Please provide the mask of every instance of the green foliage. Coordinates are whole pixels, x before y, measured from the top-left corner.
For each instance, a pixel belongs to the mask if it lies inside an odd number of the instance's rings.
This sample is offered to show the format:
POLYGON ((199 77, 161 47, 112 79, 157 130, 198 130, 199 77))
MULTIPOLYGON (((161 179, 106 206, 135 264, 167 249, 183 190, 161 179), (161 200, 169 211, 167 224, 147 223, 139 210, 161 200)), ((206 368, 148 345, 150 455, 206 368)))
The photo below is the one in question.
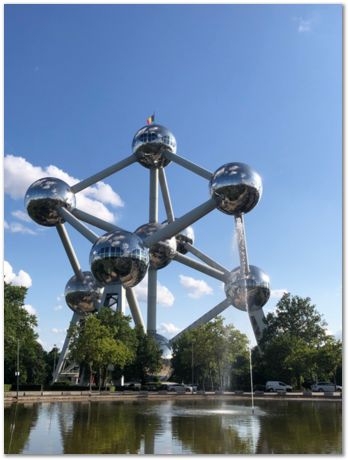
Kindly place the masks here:
POLYGON ((20 383, 42 383, 45 378, 47 370, 44 358, 45 353, 42 347, 37 341, 38 336, 34 329, 37 324, 36 316, 28 313, 23 307, 27 289, 23 287, 13 286, 4 282, 4 381, 7 383, 15 383, 16 379, 15 374, 17 367, 17 346, 18 340, 20 348, 19 358, 20 383))
POLYGON ((304 381, 312 381, 324 379, 333 380, 341 363, 342 349, 342 344, 331 336, 327 335, 326 323, 308 298, 302 298, 285 294, 277 304, 275 312, 267 314, 267 325, 260 343, 262 353, 256 348, 253 352, 253 361, 255 365, 255 381, 260 383, 269 380, 283 380, 292 384, 299 389, 304 381))
POLYGON ((140 380, 144 384, 146 380, 147 376, 154 374, 160 370, 162 362, 161 357, 161 351, 155 339, 150 335, 145 334, 141 327, 135 327, 136 341, 135 360, 125 368, 125 376, 126 380, 140 380))
POLYGON ((173 373, 173 378, 179 381, 191 382, 193 376, 194 383, 198 383, 203 388, 221 388, 225 387, 228 380, 232 377, 233 385, 240 385, 244 383, 249 372, 248 365, 248 340, 246 336, 232 326, 234 325, 224 326, 222 317, 218 317, 208 323, 188 331, 181 335, 179 339, 173 344, 173 357, 172 361, 173 373))

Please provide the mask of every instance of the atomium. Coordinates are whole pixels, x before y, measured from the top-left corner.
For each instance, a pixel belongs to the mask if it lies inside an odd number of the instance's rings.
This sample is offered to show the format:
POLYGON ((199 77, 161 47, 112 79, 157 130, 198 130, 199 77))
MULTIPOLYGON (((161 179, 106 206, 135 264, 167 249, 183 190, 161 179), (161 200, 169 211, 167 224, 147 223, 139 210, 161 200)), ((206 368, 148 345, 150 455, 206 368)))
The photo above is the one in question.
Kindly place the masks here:
POLYGON ((70 187, 63 181, 59 179, 50 177, 46 177, 38 180, 31 185, 28 189, 25 196, 25 206, 30 217, 37 223, 44 226, 54 226, 64 221, 58 212, 61 207, 71 210, 75 207, 75 196, 70 187))
MULTIPOLYGON (((149 250, 150 262, 150 267, 157 270, 161 269, 165 267, 170 263, 173 258, 175 254, 177 245, 175 237, 163 240, 151 246, 149 250)), ((163 224, 155 223, 149 223, 141 226, 135 230, 135 234, 139 236, 142 240, 165 226, 163 224)))
POLYGON ((84 271, 81 276, 74 275, 68 282, 65 288, 65 299, 68 306, 75 312, 81 314, 85 314, 95 312, 101 299, 102 291, 100 287, 97 283, 91 272, 84 271))
POLYGON ((225 292, 227 297, 231 302, 233 306, 240 310, 253 312, 261 309, 268 301, 271 293, 269 276, 259 268, 253 265, 249 265, 249 272, 244 280, 239 266, 231 272, 229 280, 225 284, 225 292))
MULTIPOLYGON (((170 130, 158 124, 151 124, 138 130, 133 138, 131 155, 124 159, 72 186, 57 178, 42 178, 32 184, 25 195, 25 206, 30 217, 40 225, 56 227, 75 275, 68 282, 65 289, 66 302, 74 312, 74 321, 99 309, 101 305, 110 307, 122 312, 126 297, 135 325, 153 335, 159 345, 164 359, 169 360, 172 356, 171 346, 183 332, 207 322, 221 313, 231 305, 240 310, 247 311, 257 342, 261 338, 265 323, 262 309, 271 295, 269 278, 260 268, 249 264, 244 229, 244 215, 252 210, 258 203, 262 194, 262 181, 260 175, 246 164, 237 162, 226 163, 213 173, 178 155, 176 140, 170 130), (156 321, 157 297, 157 271, 167 266, 174 261, 225 283, 225 298, 219 303, 170 340, 157 333, 156 321), (111 175, 133 164, 137 162, 149 170, 149 222, 142 225, 133 233, 115 226, 76 207, 75 195, 111 175), (231 271, 195 247, 195 238, 192 225, 215 209, 234 217, 240 261, 240 266, 231 271), (171 162, 209 181, 210 199, 179 217, 175 217, 164 168, 171 162), (89 262, 91 271, 81 272, 80 266, 65 227, 65 221, 72 226, 91 243, 89 262), (147 303, 147 328, 144 324, 134 288, 144 279, 148 272, 148 284, 147 303), (158 194, 159 184, 167 219, 162 224, 158 223, 158 194), (100 236, 89 228, 86 223, 104 231, 100 236)), ((67 354, 70 339, 67 335, 55 374, 56 379, 67 354)), ((216 228, 211 237, 213 248, 218 237, 216 228)))
POLYGON ((232 215, 238 215, 242 213, 247 213, 255 207, 261 198, 262 192, 262 180, 258 173, 249 166, 242 163, 228 163, 217 169, 213 175, 210 182, 210 192, 212 197, 216 202, 218 209, 227 214, 232 215))
POLYGON ((143 279, 146 274, 149 263, 149 254, 140 237, 132 233, 120 230, 108 233, 100 237, 92 247, 90 253, 90 264, 93 275, 100 283, 104 285, 117 282, 120 282, 123 286, 128 288, 136 285, 143 279))
POLYGON ((176 152, 176 140, 172 133, 166 128, 157 124, 153 124, 141 128, 137 132, 134 137, 132 145, 133 153, 136 157, 139 163, 148 168, 166 167, 170 162, 170 160, 166 159, 164 154, 167 152, 175 154, 176 152))

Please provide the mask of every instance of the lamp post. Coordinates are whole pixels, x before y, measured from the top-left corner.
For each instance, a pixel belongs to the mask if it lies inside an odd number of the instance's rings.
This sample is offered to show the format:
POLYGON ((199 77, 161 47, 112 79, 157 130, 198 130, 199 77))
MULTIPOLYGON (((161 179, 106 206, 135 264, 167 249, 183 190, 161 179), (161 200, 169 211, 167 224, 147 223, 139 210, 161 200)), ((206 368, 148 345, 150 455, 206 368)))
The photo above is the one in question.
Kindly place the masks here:
POLYGON ((193 345, 193 340, 191 343, 191 394, 193 394, 194 376, 194 362, 193 345))
POLYGON ((53 369, 52 376, 54 380, 55 375, 56 359, 56 353, 57 351, 56 344, 54 344, 54 360, 53 369))
POLYGON ((17 381, 17 392, 16 390, 17 401, 18 401, 19 383, 19 378, 20 374, 19 369, 19 350, 20 346, 19 339, 17 339, 17 372, 16 370, 15 374, 17 381))

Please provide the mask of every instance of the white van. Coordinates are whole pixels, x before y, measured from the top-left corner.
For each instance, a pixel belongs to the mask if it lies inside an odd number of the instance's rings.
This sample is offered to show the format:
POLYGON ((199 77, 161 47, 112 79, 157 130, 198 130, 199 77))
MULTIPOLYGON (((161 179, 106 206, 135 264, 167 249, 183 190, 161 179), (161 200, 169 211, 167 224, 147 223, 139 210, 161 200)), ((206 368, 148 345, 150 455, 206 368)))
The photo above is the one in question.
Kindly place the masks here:
POLYGON ((267 381, 265 387, 267 392, 275 392, 280 391, 291 392, 293 387, 281 381, 267 381))

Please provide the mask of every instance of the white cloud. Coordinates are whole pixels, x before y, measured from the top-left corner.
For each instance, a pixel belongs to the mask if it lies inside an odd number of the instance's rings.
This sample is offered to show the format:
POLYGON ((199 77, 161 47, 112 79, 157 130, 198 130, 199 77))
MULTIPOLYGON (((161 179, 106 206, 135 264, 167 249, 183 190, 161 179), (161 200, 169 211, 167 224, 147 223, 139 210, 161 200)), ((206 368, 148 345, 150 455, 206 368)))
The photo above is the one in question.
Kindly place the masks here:
POLYGON ((54 311, 58 311, 64 308, 63 307, 62 305, 58 305, 53 308, 54 311))
POLYGON ((318 22, 319 18, 318 15, 314 15, 308 18, 299 17, 295 17, 292 19, 296 22, 297 28, 298 33, 308 33, 312 31, 313 29, 314 24, 318 22))
POLYGON ((170 338, 177 334, 177 333, 181 331, 181 329, 176 326, 172 323, 161 323, 158 329, 158 332, 170 338))
POLYGON ((18 233, 25 234, 36 235, 37 233, 30 228, 26 226, 19 222, 14 222, 8 223, 6 220, 4 223, 4 228, 10 232, 13 233, 18 233))
MULTIPOLYGON (((175 298, 171 291, 167 287, 163 285, 159 282, 157 282, 157 303, 163 306, 167 307, 171 307, 174 303, 175 298)), ((147 284, 148 276, 146 275, 144 279, 136 286, 134 288, 135 293, 137 298, 139 302, 147 302, 147 284)))
POLYGON ((65 329, 52 328, 51 331, 53 334, 60 334, 66 331, 65 330, 65 329))
POLYGON ((15 274, 11 265, 5 259, 4 264, 4 281, 9 284, 11 284, 17 286, 23 286, 29 288, 32 284, 32 280, 29 274, 26 272, 22 270, 19 271, 18 275, 15 274))
POLYGON ((180 280, 180 284, 186 289, 189 291, 188 296, 192 298, 197 299, 205 295, 210 295, 213 293, 213 289, 203 280, 194 279, 194 278, 188 276, 180 275, 179 276, 180 280))
POLYGON ((25 212, 21 210, 16 210, 11 213, 14 217, 25 222, 32 222, 32 221, 28 214, 25 212))
POLYGON ((288 293, 289 292, 285 289, 273 289, 275 290, 271 290, 271 298, 276 299, 280 299, 284 296, 283 295, 288 293))
MULTIPOLYGON (((59 168, 53 165, 43 168, 39 166, 34 166, 24 158, 12 155, 6 155, 4 159, 4 191, 14 199, 19 199, 24 197, 27 190, 30 185, 37 180, 43 177, 56 177, 64 181, 71 186, 80 181, 59 168)), ((82 210, 110 222, 114 222, 116 218, 114 214, 105 206, 108 205, 115 207, 122 207, 124 204, 120 196, 107 184, 100 182, 76 194, 76 206, 82 210)))
POLYGON ((22 308, 26 310, 30 315, 37 315, 37 313, 34 307, 31 306, 33 305, 28 304, 24 304, 22 308))

